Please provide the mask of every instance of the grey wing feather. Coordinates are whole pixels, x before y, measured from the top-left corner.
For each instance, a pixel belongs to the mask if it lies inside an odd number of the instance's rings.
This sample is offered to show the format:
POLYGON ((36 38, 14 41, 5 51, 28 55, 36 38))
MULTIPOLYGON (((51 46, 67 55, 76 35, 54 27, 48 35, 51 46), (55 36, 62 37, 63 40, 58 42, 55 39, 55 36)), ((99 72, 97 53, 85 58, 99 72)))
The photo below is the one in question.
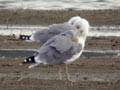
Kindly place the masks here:
POLYGON ((49 29, 44 29, 36 32, 32 35, 34 39, 34 41, 41 42, 39 43, 44 44, 48 39, 52 37, 51 33, 50 35, 49 33, 49 29))
POLYGON ((72 43, 72 38, 74 34, 74 31, 72 30, 68 30, 70 31, 66 31, 58 35, 57 35, 54 37, 48 40, 45 44, 46 45, 51 45, 49 46, 54 47, 61 53, 62 53, 66 51, 71 47, 73 42, 72 43))
POLYGON ((72 42, 71 37, 67 37, 69 36, 67 34, 63 36, 63 34, 59 34, 61 35, 56 36, 50 40, 50 43, 48 39, 47 43, 44 44, 43 47, 40 48, 39 53, 39 60, 40 60, 47 63, 48 64, 63 64, 65 60, 66 61, 68 59, 70 59, 74 54, 78 53, 81 49, 81 47, 78 43, 72 42))
POLYGON ((53 34, 59 34, 63 32, 68 30, 72 30, 73 28, 73 26, 67 23, 61 23, 59 24, 54 24, 49 26, 50 30, 49 32, 53 34))
POLYGON ((37 41, 41 43, 42 44, 43 44, 49 39, 52 37, 61 33, 68 30, 72 30, 73 29, 72 25, 70 25, 67 23, 62 23, 60 24, 54 24, 49 27, 49 29, 45 29, 38 31, 37 32, 33 34, 34 40, 35 41, 37 41))
POLYGON ((55 47, 57 51, 60 51, 58 52, 62 53, 66 51, 69 50, 72 45, 71 39, 66 37, 67 36, 63 36, 59 37, 60 36, 56 37, 55 41, 53 41, 55 42, 51 44, 51 47, 55 47))

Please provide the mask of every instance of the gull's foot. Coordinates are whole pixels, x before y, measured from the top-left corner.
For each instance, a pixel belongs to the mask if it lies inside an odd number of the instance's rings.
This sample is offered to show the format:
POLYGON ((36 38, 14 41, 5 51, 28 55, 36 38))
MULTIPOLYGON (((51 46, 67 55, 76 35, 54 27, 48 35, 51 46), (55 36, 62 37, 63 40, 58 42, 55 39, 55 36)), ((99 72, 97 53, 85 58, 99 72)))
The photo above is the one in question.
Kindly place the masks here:
POLYGON ((76 81, 71 79, 67 79, 65 83, 65 84, 69 84, 70 83, 72 87, 73 85, 76 81))
POLYGON ((20 81, 24 79, 25 78, 21 77, 16 81, 20 81))

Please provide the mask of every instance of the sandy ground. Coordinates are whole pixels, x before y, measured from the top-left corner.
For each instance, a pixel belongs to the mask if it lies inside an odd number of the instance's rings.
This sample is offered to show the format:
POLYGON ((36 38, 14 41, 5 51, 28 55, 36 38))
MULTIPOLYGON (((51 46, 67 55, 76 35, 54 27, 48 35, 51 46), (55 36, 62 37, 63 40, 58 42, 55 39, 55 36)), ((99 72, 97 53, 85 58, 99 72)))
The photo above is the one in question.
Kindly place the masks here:
POLYGON ((0 10, 0 24, 6 24, 11 25, 16 24, 23 25, 27 24, 28 25, 44 25, 48 24, 59 23, 64 22, 68 20, 73 16, 78 16, 78 15, 82 17, 87 19, 90 23, 90 25, 94 26, 95 25, 99 25, 97 26, 104 25, 120 25, 120 11, 119 9, 113 10, 110 9, 106 10, 79 10, 75 11, 71 10, 24 10, 20 9, 12 10, 8 10, 2 9, 4 10, 0 10))
POLYGON ((63 75, 63 80, 59 80, 58 77, 58 66, 54 65, 40 65, 35 68, 31 69, 27 69, 28 65, 24 65, 20 66, 19 64, 23 61, 24 58, 8 58, 0 59, 0 89, 3 90, 74 90, 72 89, 77 90, 119 90, 120 88, 120 58, 118 57, 100 57, 96 58, 85 58, 79 59, 73 63, 69 64, 69 72, 70 78, 76 82, 72 82, 72 83, 66 80, 66 76, 64 72, 64 66, 62 66, 63 68, 62 77, 63 75))
MULTIPOLYGON (((120 57, 118 56, 106 56, 102 57, 82 58, 81 58, 70 64, 69 65, 69 73, 70 77, 74 82, 70 82, 66 80, 66 76, 64 72, 64 65, 62 66, 63 68, 62 77, 63 75, 63 80, 59 80, 58 77, 58 66, 56 65, 40 65, 35 68, 31 69, 27 69, 28 65, 24 65, 20 66, 19 64, 27 57, 13 58, 0 58, 0 90, 120 90, 120 57)), ((87 18, 92 26, 97 25, 120 25, 120 11, 118 10, 88 10, 74 11, 70 10, 66 11, 54 10, 56 11, 32 10, 23 10, 20 9, 16 10, 0 10, 0 24, 6 24, 10 25, 14 24, 23 25, 46 25, 54 23, 58 23, 63 22, 67 20, 71 17, 74 16, 79 15, 82 17, 87 18)), ((120 50, 120 38, 118 37, 88 37, 86 43, 85 50, 120 50)), ((38 43, 27 42, 15 39, 14 36, 0 36, 0 49, 36 49, 40 48, 41 45, 38 43)))

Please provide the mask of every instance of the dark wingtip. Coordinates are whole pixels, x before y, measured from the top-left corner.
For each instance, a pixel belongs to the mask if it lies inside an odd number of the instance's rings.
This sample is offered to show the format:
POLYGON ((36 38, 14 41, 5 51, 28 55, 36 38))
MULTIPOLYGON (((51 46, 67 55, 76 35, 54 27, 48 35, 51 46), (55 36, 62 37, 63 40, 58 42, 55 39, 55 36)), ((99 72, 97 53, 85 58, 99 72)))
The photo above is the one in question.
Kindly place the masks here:
POLYGON ((31 56, 27 58, 21 63, 24 64, 35 63, 35 58, 34 57, 36 56, 31 56))
POLYGON ((20 34, 19 39, 24 40, 30 40, 30 35, 21 35, 20 34))

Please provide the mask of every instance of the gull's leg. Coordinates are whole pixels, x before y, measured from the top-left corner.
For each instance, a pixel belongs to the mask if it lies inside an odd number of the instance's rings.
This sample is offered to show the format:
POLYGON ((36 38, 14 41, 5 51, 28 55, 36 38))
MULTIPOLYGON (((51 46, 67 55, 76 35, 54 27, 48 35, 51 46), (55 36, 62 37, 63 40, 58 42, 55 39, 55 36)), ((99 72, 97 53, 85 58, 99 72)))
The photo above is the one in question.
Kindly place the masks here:
MULTIPOLYGON (((73 87, 73 83, 76 81, 71 80, 69 76, 68 69, 68 64, 65 64, 65 68, 67 79, 71 84, 73 87)), ((68 83, 67 81, 66 84, 68 83)))
POLYGON ((59 79, 62 80, 61 68, 61 66, 59 66, 59 70, 58 71, 59 75, 59 79))
POLYGON ((67 79, 68 80, 70 81, 70 79, 68 71, 68 64, 65 64, 65 68, 67 79))

